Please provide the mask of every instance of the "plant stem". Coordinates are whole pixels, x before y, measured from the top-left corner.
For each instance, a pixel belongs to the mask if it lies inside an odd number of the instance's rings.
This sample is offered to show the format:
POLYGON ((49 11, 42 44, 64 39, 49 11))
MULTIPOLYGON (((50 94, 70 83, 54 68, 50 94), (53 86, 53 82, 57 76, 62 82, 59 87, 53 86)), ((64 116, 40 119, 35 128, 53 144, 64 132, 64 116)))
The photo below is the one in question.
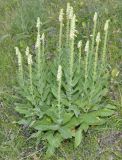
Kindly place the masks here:
MULTIPOLYGON (((37 49, 37 59, 38 63, 37 61, 38 67, 38 76, 40 77, 41 64, 41 44, 40 43, 42 42, 40 42, 37 49)), ((39 38, 40 38, 39 32, 38 34, 39 38)))
POLYGON ((61 117, 61 86, 62 72, 62 68, 59 64, 57 76, 58 86, 58 106, 59 116, 59 120, 61 117))
POLYGON ((94 81, 96 78, 97 70, 98 56, 98 52, 100 40, 100 33, 98 33, 97 36, 96 41, 97 45, 96 46, 95 57, 94 66, 93 77, 94 81))
POLYGON ((72 84, 73 74, 73 70, 74 56, 74 45, 75 31, 75 25, 76 17, 74 14, 72 19, 71 19, 70 34, 70 68, 69 83, 69 101, 71 106, 72 89, 72 84))
POLYGON ((92 55, 94 51, 95 37, 96 30, 97 22, 97 13, 95 12, 93 20, 94 24, 93 30, 93 34, 92 37, 93 35, 92 40, 91 51, 92 55))
POLYGON ((106 57, 105 59, 106 55, 106 49, 107 43, 108 31, 108 27, 109 23, 108 25, 109 21, 110 20, 107 20, 104 27, 105 34, 104 41, 103 49, 102 60, 102 65, 104 68, 106 61, 106 57))
POLYGON ((67 20, 66 33, 66 42, 67 48, 69 45, 69 34, 70 24, 70 20, 68 18, 67 20))
POLYGON ((32 55, 30 54, 28 54, 28 64, 29 74, 30 88, 31 93, 33 96, 33 89, 32 76, 32 55))
POLYGON ((59 120, 60 118, 61 110, 60 112, 61 108, 61 79, 58 84, 58 104, 59 116, 59 120))
POLYGON ((31 94, 33 94, 33 90, 32 77, 32 66, 33 65, 29 64, 29 74, 30 82, 30 86, 31 94))
POLYGON ((41 67, 41 47, 40 34, 40 19, 38 16, 37 23, 37 39, 35 47, 37 52, 37 56, 36 54, 37 60, 37 73, 38 77, 40 77, 41 67))
POLYGON ((66 14, 67 18, 66 31, 66 42, 67 48, 69 45, 69 39, 70 25, 70 16, 69 18, 70 14, 70 3, 67 3, 67 10, 66 14))
POLYGON ((62 38, 63 24, 63 13, 64 15, 63 10, 62 8, 60 11, 59 19, 60 25, 59 38, 59 48, 58 46, 59 50, 59 62, 60 64, 61 54, 62 42, 62 38))
POLYGON ((43 32, 41 39, 42 41, 42 54, 43 62, 45 59, 44 60, 45 49, 45 36, 43 32))
POLYGON ((15 47, 16 53, 18 60, 18 72, 20 84, 24 85, 23 72, 22 58, 22 56, 18 48, 19 47, 15 47))
POLYGON ((82 41, 79 41, 78 44, 78 48, 79 56, 78 61, 79 59, 79 69, 80 71, 81 63, 81 53, 82 41))
POLYGON ((86 42, 85 50, 86 54, 85 65, 85 84, 87 82, 88 74, 88 69, 89 55, 89 41, 86 42))

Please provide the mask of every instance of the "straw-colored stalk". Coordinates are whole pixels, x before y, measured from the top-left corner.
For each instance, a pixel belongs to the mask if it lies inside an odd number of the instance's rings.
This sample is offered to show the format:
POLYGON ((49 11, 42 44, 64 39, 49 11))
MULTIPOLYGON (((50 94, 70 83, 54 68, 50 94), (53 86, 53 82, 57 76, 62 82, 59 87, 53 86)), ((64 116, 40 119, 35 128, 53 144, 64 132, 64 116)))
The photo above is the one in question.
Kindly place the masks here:
POLYGON ((93 19, 94 26, 93 27, 93 31, 92 40, 91 51, 92 55, 94 51, 95 40, 95 36, 97 23, 97 18, 98 16, 96 12, 95 13, 93 19))
POLYGON ((96 46, 95 57, 94 66, 93 77, 94 81, 96 79, 97 71, 98 57, 98 53, 100 40, 100 32, 98 32, 96 39, 96 46))
POLYGON ((16 53, 18 60, 18 67, 19 73, 18 71, 19 75, 20 84, 24 85, 23 74, 23 69, 22 60, 22 56, 18 48, 19 47, 15 47, 16 53))
POLYGON ((107 20, 105 24, 104 29, 105 34, 104 41, 103 51, 102 58, 102 65, 105 66, 106 60, 105 56, 106 58, 106 48, 107 44, 108 30, 109 24, 109 20, 107 20))
POLYGON ((58 112, 59 118, 60 120, 61 114, 61 87, 62 73, 62 69, 61 65, 59 65, 57 75, 58 89, 58 108, 59 114, 58 112))
POLYGON ((88 74, 88 68, 89 54, 89 41, 87 41, 85 47, 86 56, 85 63, 85 82, 87 82, 88 74))

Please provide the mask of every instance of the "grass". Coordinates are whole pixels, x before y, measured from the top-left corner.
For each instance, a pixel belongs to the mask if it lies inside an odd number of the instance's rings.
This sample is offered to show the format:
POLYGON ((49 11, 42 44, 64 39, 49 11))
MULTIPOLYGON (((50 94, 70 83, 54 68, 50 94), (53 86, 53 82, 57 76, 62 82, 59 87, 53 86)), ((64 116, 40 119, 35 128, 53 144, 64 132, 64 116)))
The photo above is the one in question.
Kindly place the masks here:
MULTIPOLYGON (((16 71, 15 54, 14 48, 17 44, 21 48, 26 48, 27 42, 33 47, 33 43, 32 43, 35 39, 35 35, 36 31, 35 24, 37 16, 40 16, 42 23, 42 33, 45 32, 49 40, 48 47, 51 52, 47 51, 47 57, 50 58, 55 57, 56 52, 55 47, 52 47, 52 44, 56 43, 56 39, 58 31, 58 22, 57 17, 59 9, 66 6, 66 0, 63 4, 61 0, 51 0, 53 1, 46 0, 44 1, 40 0, 40 8, 37 1, 30 0, 32 1, 20 0, 0 0, 0 68, 0 72, 2 76, 0 76, 0 134, 0 160, 13 160, 22 159, 23 156, 25 160, 36 159, 43 159, 42 152, 38 153, 33 145, 33 141, 27 141, 28 133, 28 128, 23 129, 19 127, 13 123, 17 118, 17 116, 13 110, 14 106, 11 97, 14 93, 13 86, 16 82, 15 75, 16 71), (26 8, 29 6, 33 6, 31 11, 26 8), (23 9, 22 4, 24 7, 23 9)), ((94 159, 107 160, 113 155, 114 159, 118 160, 122 159, 119 149, 115 149, 114 146, 121 148, 121 138, 116 135, 118 132, 122 132, 122 118, 121 120, 122 112, 122 100, 121 96, 122 90, 122 75, 121 48, 122 44, 121 35, 122 22, 121 18, 122 8, 122 4, 121 0, 104 0, 100 1, 96 0, 83 0, 83 2, 70 0, 71 3, 74 7, 77 14, 78 19, 79 37, 77 37, 78 41, 81 35, 85 41, 92 28, 90 20, 93 16, 95 11, 98 11, 100 21, 99 25, 100 31, 105 21, 108 17, 111 21, 110 32, 109 31, 108 55, 109 67, 111 73, 113 69, 116 71, 114 75, 119 71, 119 76, 111 76, 111 86, 110 91, 108 97, 108 102, 112 98, 112 103, 116 104, 118 109, 117 114, 113 117, 109 119, 106 125, 99 128, 96 127, 91 129, 87 134, 83 143, 77 150, 74 150, 73 146, 69 146, 68 142, 64 143, 53 159, 77 159, 90 160, 94 159), (107 133, 109 137, 105 137, 105 141, 110 138, 116 137, 116 139, 111 145, 110 141, 108 144, 99 144, 100 140, 103 139, 107 133), (98 148, 102 150, 101 155, 98 151, 98 148), (112 137, 113 132, 116 132, 116 134, 112 137)))

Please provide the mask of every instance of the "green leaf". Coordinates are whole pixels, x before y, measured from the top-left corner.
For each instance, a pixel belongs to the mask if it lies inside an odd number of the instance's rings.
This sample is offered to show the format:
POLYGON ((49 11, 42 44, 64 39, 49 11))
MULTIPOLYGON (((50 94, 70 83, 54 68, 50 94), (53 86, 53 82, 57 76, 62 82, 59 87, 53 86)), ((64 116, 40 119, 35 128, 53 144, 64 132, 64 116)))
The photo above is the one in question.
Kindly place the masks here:
POLYGON ((64 127, 66 127, 72 129, 73 129, 81 123, 81 119, 74 116, 75 117, 71 117, 73 118, 67 123, 66 123, 64 127))
POLYGON ((47 139, 48 143, 48 148, 46 154, 46 156, 50 157, 50 156, 54 154, 56 148, 58 148, 60 146, 61 142, 63 139, 59 133, 55 133, 55 135, 53 131, 49 131, 47 132, 46 132, 44 136, 43 136, 46 141, 47 139))
POLYGON ((78 147, 80 145, 82 138, 82 129, 80 127, 76 130, 75 135, 75 147, 78 147))
POLYGON ((15 110, 21 114, 23 114, 27 117, 32 116, 36 115, 35 114, 33 109, 26 106, 24 107, 25 106, 22 107, 19 106, 15 107, 15 110))
POLYGON ((75 78, 74 78, 72 83, 72 87, 76 86, 79 81, 80 77, 79 75, 79 77, 75 76, 75 78))
POLYGON ((73 111, 76 117, 78 117, 80 113, 80 111, 78 107, 76 106, 70 106, 69 111, 73 111))
POLYGON ((78 99, 74 102, 76 106, 77 104, 78 108, 83 109, 84 109, 84 105, 85 107, 88 102, 85 102, 87 101, 83 99, 81 100, 82 99, 78 99))
POLYGON ((29 126, 30 122, 31 124, 31 119, 20 119, 22 120, 18 121, 18 124, 23 124, 21 125, 29 126))
POLYGON ((48 87, 47 86, 43 93, 43 97, 42 98, 44 102, 47 98, 48 96, 48 95, 50 92, 50 88, 48 87))
POLYGON ((58 130, 59 129, 59 125, 53 124, 51 125, 38 125, 34 127, 36 129, 40 131, 54 130, 58 130))
POLYGON ((55 151, 55 147, 51 145, 48 145, 48 148, 46 152, 46 156, 47 158, 51 157, 54 153, 55 151))
POLYGON ((52 86, 51 89, 52 92, 55 97, 56 99, 58 95, 57 94, 57 87, 52 86))
POLYGON ((68 112, 63 112, 62 117, 63 115, 63 124, 67 123, 68 122, 69 122, 73 115, 74 114, 70 112, 66 113, 68 112))
POLYGON ((60 132, 62 137, 65 139, 72 138, 72 132, 69 128, 65 127, 61 127, 60 129, 59 127, 59 132, 60 132))
POLYGON ((106 108, 115 110, 113 109, 116 109, 116 106, 115 105, 108 104, 104 107, 106 108))
POLYGON ((61 135, 59 133, 53 134, 54 133, 49 131, 46 135, 47 137, 48 143, 54 147, 56 148, 59 147, 60 143, 61 143, 62 139, 61 135))
POLYGON ((86 123, 82 123, 80 126, 80 127, 83 132, 83 129, 85 133, 88 129, 89 127, 90 126, 86 123))
POLYGON ((35 127, 41 125, 51 125, 52 124, 52 120, 48 117, 44 116, 43 119, 37 120, 35 122, 32 126, 35 127))
POLYGON ((115 111, 107 108, 106 108, 96 111, 96 114, 101 117, 107 117, 112 115, 116 112, 115 111))
POLYGON ((46 111, 46 115, 47 115, 56 123, 57 123, 58 117, 58 113, 57 115, 58 111, 58 108, 54 106, 52 107, 46 111))
POLYGON ((39 107, 37 107, 33 109, 35 113, 39 118, 40 119, 44 116, 44 112, 42 111, 41 110, 39 107))
POLYGON ((69 102, 66 98, 62 98, 61 101, 62 104, 66 106, 70 105, 69 104, 69 102))
POLYGON ((101 119, 97 116, 95 112, 90 112, 92 113, 87 113, 81 116, 81 122, 84 123, 85 123, 89 125, 100 125, 106 122, 104 121, 106 120, 101 119))
POLYGON ((6 34, 2 36, 0 36, 0 43, 5 39, 11 36, 9 35, 11 34, 6 34))
POLYGON ((74 101, 75 101, 80 98, 79 97, 80 94, 78 92, 72 95, 73 102, 74 101))
POLYGON ((39 131, 38 132, 32 133, 30 137, 29 138, 29 139, 34 138, 39 138, 37 137, 41 138, 41 133, 43 132, 39 131))

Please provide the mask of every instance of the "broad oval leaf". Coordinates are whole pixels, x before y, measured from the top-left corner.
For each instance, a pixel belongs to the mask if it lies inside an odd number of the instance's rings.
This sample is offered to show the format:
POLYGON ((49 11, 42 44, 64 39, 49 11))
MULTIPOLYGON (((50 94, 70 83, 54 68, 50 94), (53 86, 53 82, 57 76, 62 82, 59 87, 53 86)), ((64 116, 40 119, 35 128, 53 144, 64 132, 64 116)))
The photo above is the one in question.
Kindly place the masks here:
POLYGON ((96 111, 96 114, 101 117, 107 117, 112 115, 116 112, 115 111, 107 108, 103 108, 103 109, 96 111))
POLYGON ((82 129, 80 127, 76 130, 75 135, 75 147, 78 147, 80 144, 82 140, 82 129))
POLYGON ((59 127, 59 131, 61 135, 64 139, 72 138, 72 132, 69 128, 65 127, 61 127, 60 129, 59 127))

